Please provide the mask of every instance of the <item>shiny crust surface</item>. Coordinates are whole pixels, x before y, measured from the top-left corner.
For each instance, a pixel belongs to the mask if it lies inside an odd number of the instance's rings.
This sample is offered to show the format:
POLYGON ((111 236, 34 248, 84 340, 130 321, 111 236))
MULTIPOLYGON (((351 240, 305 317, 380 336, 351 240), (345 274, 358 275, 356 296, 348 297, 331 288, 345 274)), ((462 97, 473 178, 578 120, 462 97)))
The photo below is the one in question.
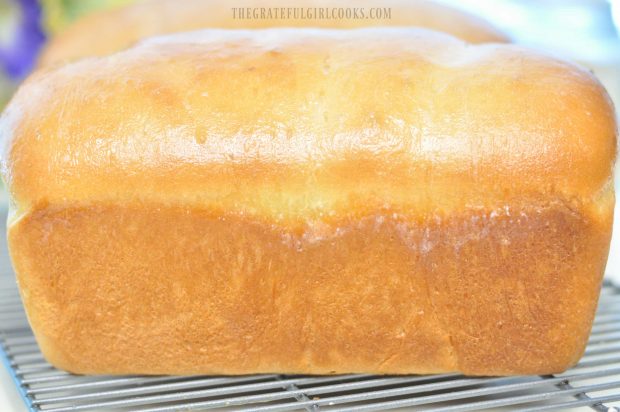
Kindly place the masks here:
POLYGON ((42 54, 39 64, 44 66, 72 61, 86 57, 107 55, 127 48, 145 38, 157 35, 212 28, 233 29, 257 29, 275 27, 357 28, 368 26, 415 26, 445 32, 471 43, 508 42, 507 36, 482 19, 463 11, 425 0, 297 0, 293 2, 282 0, 271 0, 267 3, 256 0, 239 0, 234 3, 210 0, 149 0, 135 3, 125 7, 86 16, 52 39, 42 54), (391 9, 390 18, 378 19, 279 18, 233 18, 233 8, 306 8, 341 8, 364 9, 365 16, 369 14, 371 8, 391 9))
POLYGON ((416 29, 366 29, 350 30, 205 31, 153 39, 125 52, 36 73, 22 86, 0 120, 4 150, 1 169, 10 191, 9 246, 31 324, 47 358, 58 367, 81 373, 409 373, 457 371, 478 375, 559 372, 578 361, 589 333, 608 250, 614 201, 612 171, 616 148, 616 126, 611 101, 593 76, 579 67, 510 45, 469 45, 447 35, 416 29))
POLYGON ((28 211, 38 204, 145 201, 190 204, 293 224, 301 221, 330 219, 330 215, 365 215, 385 207, 422 213, 461 211, 466 205, 494 207, 513 197, 556 197, 580 205, 592 205, 610 183, 616 147, 616 128, 613 108, 604 89, 590 73, 576 66, 511 45, 469 45, 446 35, 417 29, 368 28, 353 30, 272 29, 257 31, 210 30, 152 39, 130 50, 108 57, 90 59, 53 70, 41 70, 24 83, 3 115, 0 128, 5 144, 4 175, 18 210, 28 211))

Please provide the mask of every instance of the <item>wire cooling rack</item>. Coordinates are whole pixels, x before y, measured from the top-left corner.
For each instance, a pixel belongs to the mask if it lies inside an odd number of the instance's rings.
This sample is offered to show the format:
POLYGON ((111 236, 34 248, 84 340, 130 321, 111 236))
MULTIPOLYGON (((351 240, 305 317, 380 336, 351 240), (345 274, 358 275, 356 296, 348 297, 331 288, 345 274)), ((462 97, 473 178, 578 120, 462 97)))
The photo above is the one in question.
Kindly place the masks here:
POLYGON ((318 376, 262 375, 236 377, 208 376, 179 377, 163 376, 153 377, 131 376, 120 377, 102 376, 76 376, 56 369, 46 362, 39 350, 26 319, 10 267, 3 239, 0 244, 0 357, 9 371, 29 411, 167 411, 215 409, 224 410, 279 411, 299 410, 304 411, 369 411, 393 409, 423 411, 447 411, 502 410, 541 411, 554 410, 619 412, 614 405, 620 405, 620 289, 609 285, 604 286, 595 323, 585 356, 577 366, 563 374, 555 375, 490 378, 471 378, 456 374, 424 376, 380 376, 364 375, 318 376))

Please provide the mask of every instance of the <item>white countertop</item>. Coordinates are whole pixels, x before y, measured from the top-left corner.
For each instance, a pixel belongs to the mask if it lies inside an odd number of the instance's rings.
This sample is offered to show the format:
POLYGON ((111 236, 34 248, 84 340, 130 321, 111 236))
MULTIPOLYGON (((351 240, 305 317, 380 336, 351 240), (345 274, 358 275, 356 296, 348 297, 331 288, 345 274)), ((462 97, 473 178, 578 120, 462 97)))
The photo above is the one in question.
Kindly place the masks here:
POLYGON ((3 364, 0 364, 0 411, 13 412, 21 412, 28 411, 18 392, 16 387, 11 378, 6 368, 3 364))

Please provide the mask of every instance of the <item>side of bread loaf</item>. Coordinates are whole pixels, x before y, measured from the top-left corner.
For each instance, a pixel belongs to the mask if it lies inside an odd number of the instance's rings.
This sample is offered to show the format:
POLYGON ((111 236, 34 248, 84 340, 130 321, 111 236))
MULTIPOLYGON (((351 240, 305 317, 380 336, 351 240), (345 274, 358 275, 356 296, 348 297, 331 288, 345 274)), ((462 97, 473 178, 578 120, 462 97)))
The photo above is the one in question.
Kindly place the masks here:
POLYGON ((9 220, 9 246, 28 316, 45 356, 57 366, 78 373, 245 373, 268 372, 313 373, 419 373, 453 371, 485 375, 560 372, 580 358, 589 333, 608 250, 614 201, 612 171, 616 148, 616 127, 613 108, 604 90, 591 74, 576 66, 510 45, 471 46, 446 35, 421 30, 379 28, 350 30, 312 30, 206 31, 153 39, 125 52, 37 73, 23 85, 0 120, 0 132, 6 146, 1 170, 11 192, 13 210, 9 220))
POLYGON ((211 28, 248 29, 283 27, 357 28, 367 26, 415 26, 445 32, 472 43, 507 42, 508 37, 483 19, 463 11, 425 0, 298 0, 293 3, 283 0, 271 0, 268 4, 257 0, 239 0, 234 3, 210 0, 144 0, 125 7, 97 13, 85 17, 52 39, 42 54, 39 65, 44 66, 76 60, 83 57, 107 55, 130 47, 140 40, 151 36, 211 28), (348 7, 350 17, 333 18, 330 13, 337 13, 348 7), (351 14, 355 11, 357 19, 351 14), (301 16, 301 8, 305 14, 301 16), (376 17, 381 12, 381 18, 376 17))

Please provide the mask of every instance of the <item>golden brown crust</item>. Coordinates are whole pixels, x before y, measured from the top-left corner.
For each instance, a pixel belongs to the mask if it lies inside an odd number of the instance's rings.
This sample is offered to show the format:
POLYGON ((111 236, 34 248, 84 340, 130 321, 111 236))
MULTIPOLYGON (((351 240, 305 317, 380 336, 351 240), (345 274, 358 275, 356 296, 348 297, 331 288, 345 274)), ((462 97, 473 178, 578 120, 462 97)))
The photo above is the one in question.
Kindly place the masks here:
POLYGON ((284 372, 317 374, 359 372, 394 374, 460 371, 476 375, 537 374, 559 372, 576 363, 584 349, 597 300, 609 239, 608 223, 591 222, 562 203, 520 205, 512 201, 511 208, 492 210, 466 210, 448 217, 410 217, 388 213, 339 222, 331 235, 319 239, 291 233, 286 228, 233 215, 227 216, 203 210, 147 204, 40 209, 11 227, 9 240, 29 318, 44 353, 52 364, 76 373, 115 374, 175 374, 284 372))
POLYGON ((128 48, 140 40, 150 36, 210 28, 247 29, 279 27, 355 28, 369 26, 415 26, 445 32, 472 43, 507 42, 509 38, 487 22, 477 17, 456 9, 424 0, 298 0, 294 2, 283 0, 270 0, 267 4, 258 0, 239 0, 234 3, 210 0, 151 0, 135 3, 123 8, 92 14, 80 20, 61 34, 53 38, 42 54, 40 61, 41 66, 73 61, 85 57, 106 55, 128 48), (369 16, 371 8, 391 8, 390 18, 380 19, 309 19, 305 18, 277 19, 260 18, 244 19, 234 19, 232 7, 239 8, 336 8, 364 8, 364 16, 369 16))
POLYGON ((587 340, 608 249, 614 201, 611 179, 616 145, 616 126, 611 102, 591 74, 573 65, 508 45, 471 46, 445 35, 419 29, 385 29, 325 30, 206 31, 151 40, 129 51, 37 73, 22 86, 0 121, 5 148, 1 170, 10 190, 13 212, 9 221, 9 246, 30 320, 46 357, 58 367, 81 373, 178 373, 329 372, 418 373, 458 370, 470 374, 556 373, 577 362, 587 340))
POLYGON ((388 200, 391 207, 419 212, 460 210, 466 205, 492 205, 508 196, 546 195, 589 204, 609 184, 616 146, 614 110, 605 91, 591 74, 573 65, 511 45, 468 45, 448 36, 417 29, 372 28, 353 30, 274 29, 258 31, 204 31, 158 38, 111 57, 87 60, 54 70, 42 70, 26 81, 4 113, 0 129, 7 145, 5 176, 19 210, 28 211, 40 202, 58 203, 71 202, 146 200, 168 203, 182 198, 184 203, 204 205, 287 221, 329 218, 328 212, 371 214, 388 200))

